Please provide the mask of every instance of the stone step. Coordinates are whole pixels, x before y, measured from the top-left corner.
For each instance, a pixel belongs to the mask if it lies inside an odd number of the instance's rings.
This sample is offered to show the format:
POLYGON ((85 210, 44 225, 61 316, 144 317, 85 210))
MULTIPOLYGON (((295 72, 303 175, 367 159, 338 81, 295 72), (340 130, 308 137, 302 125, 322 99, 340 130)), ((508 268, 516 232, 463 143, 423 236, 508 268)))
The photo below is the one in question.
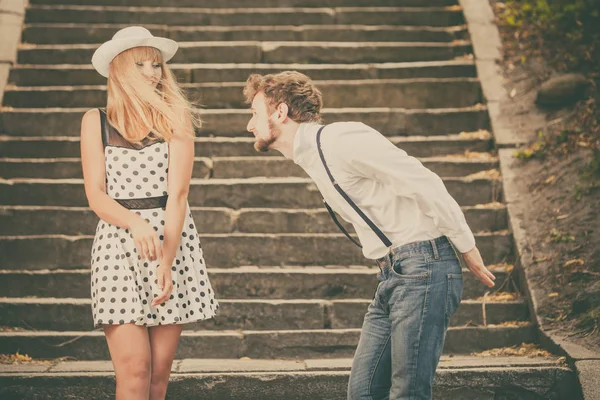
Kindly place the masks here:
MULTIPOLYGON (((196 165, 195 170, 199 176, 209 177, 217 179, 244 178, 249 178, 258 176, 275 177, 308 177, 304 170, 293 162, 282 157, 249 157, 229 158, 204 158, 196 165)), ((425 166, 440 176, 449 177, 460 177, 491 169, 497 168, 498 164, 497 160, 491 158, 478 160, 461 157, 441 157, 437 158, 426 158, 421 160, 425 166)))
MULTIPOLYGON (((316 86, 321 90, 324 99, 330 108, 355 107, 383 107, 419 109, 461 107, 468 107, 478 104, 483 100, 480 84, 478 78, 446 78, 442 79, 423 78, 419 79, 401 80, 387 79, 344 81, 315 81, 316 86)), ((18 108, 33 108, 56 107, 66 108, 81 107, 104 107, 106 103, 106 86, 56 86, 37 87, 10 87, 5 90, 3 102, 4 106, 18 108)), ((213 109, 229 108, 240 109, 247 107, 242 93, 245 83, 229 82, 219 83, 194 83, 181 85, 191 102, 213 109)))
MULTIPOLYGON (((225 208, 213 208, 193 207, 192 212, 200 233, 310 233, 338 233, 337 228, 324 208, 312 209, 246 209, 236 210, 225 208)), ((93 211, 85 207, 21 206, 0 206, 0 235, 46 235, 50 234, 75 235, 82 234, 93 235, 99 219, 93 211)), ((488 205, 461 207, 467 221, 473 232, 507 230, 507 218, 506 207, 500 203, 486 204, 488 205)), ((352 233, 352 226, 340 219, 344 226, 352 233)))
MULTIPOLYGON (((234 399, 239 400, 306 400, 345 400, 350 367, 352 359, 310 359, 302 361, 288 360, 187 359, 175 361, 168 395, 177 400, 197 400, 200 391, 204 400, 234 399)), ((433 399, 536 399, 540 398, 565 399, 580 399, 572 394, 580 392, 576 373, 555 359, 519 357, 479 357, 458 355, 452 357, 442 356, 434 381, 433 399)), ((0 397, 13 400, 61 400, 65 399, 80 400, 114 400, 115 381, 111 363, 107 361, 63 361, 57 364, 0 365, 0 382, 0 397)))
POLYGON ((296 8, 288 7, 266 8, 235 8, 161 7, 85 6, 57 5, 30 5, 25 16, 25 23, 59 23, 118 24, 138 25, 153 24, 175 26, 180 25, 203 26, 228 26, 233 27, 249 25, 323 25, 340 24, 439 26, 453 26, 465 23, 462 11, 459 7, 349 7, 327 8, 296 8))
MULTIPOLYGON (((212 219, 204 214, 195 219, 199 221, 203 221, 201 230, 206 230, 209 223, 213 226, 220 224, 219 229, 231 227, 230 231, 263 233, 292 232, 336 233, 338 228, 334 225, 325 209, 315 209, 305 210, 299 209, 289 210, 267 209, 243 209, 232 214, 234 220, 230 226, 229 219, 219 211, 211 208, 212 219)), ((472 230, 476 232, 487 231, 496 231, 506 229, 507 225, 506 207, 498 203, 488 205, 468 206, 462 208, 468 223, 472 230)), ((351 225, 340 220, 348 230, 352 231, 351 225)), ((201 213, 200 209, 193 213, 201 213)))
MULTIPOLYGON (((472 107, 460 108, 429 109, 375 108, 328 108, 321 111, 325 123, 344 121, 360 121, 376 129, 386 136, 407 135, 435 135, 441 132, 450 134, 483 130, 489 128, 489 116, 485 106, 477 105, 472 107)), ((81 117, 90 108, 78 108, 74 109, 52 108, 11 109, 5 107, 0 113, 0 131, 12 136, 80 136, 81 117)), ((245 129, 251 116, 248 105, 244 105, 243 109, 223 110, 216 109, 199 111, 204 126, 196 133, 200 136, 223 136, 253 139, 251 134, 245 129)), ((211 156, 257 155, 251 143, 246 154, 232 154, 210 153, 211 156)), ((206 157, 206 153, 197 155, 206 157)))
MULTIPOLYGON (((477 77, 475 66, 472 60, 453 60, 445 61, 402 63, 348 64, 169 64, 180 83, 225 82, 245 82, 251 73, 267 74, 287 70, 296 70, 306 74, 315 80, 395 79, 477 77)), ((62 86, 85 85, 106 85, 106 79, 100 75, 89 65, 14 65, 10 70, 9 83, 18 86, 44 86, 55 85, 62 86)))
MULTIPOLYGON (((278 25, 258 26, 254 25, 236 26, 234 30, 229 26, 182 26, 144 25, 156 36, 167 37, 179 42, 208 41, 269 41, 276 37, 278 41, 318 41, 325 36, 329 41, 350 42, 450 42, 454 40, 465 40, 468 34, 465 26, 447 28, 443 27, 423 27, 387 25, 364 25, 359 25, 278 25)), ((22 34, 22 42, 32 44, 67 44, 102 43, 111 39, 115 32, 128 25, 110 24, 85 24, 77 23, 41 24, 25 24, 22 34)))
MULTIPOLYGON (((272 208, 313 208, 322 206, 322 199, 320 193, 311 179, 307 178, 253 178, 251 179, 192 179, 188 199, 190 206, 215 207, 227 207, 236 209, 249 207, 272 208)), ((0 205, 78 206, 88 206, 84 191, 82 179, 10 179, 0 181, 0 205)), ((466 206, 496 202, 501 198, 501 180, 493 178, 475 176, 460 178, 443 178, 448 191, 460 205, 466 206)), ((121 198, 132 198, 126 193, 120 193, 121 198)))
MULTIPOLYGON (((193 178, 206 179, 212 178, 219 179, 243 179, 257 177, 298 177, 307 178, 308 176, 303 169, 290 160, 280 157, 273 156, 265 157, 250 156, 246 157, 195 157, 193 178)), ((82 178, 81 160, 76 158, 33 159, 12 158, 0 158, 0 176, 5 179, 22 178, 65 179, 82 178)), ((451 156, 447 157, 425 158, 421 160, 424 165, 438 175, 446 177, 460 177, 499 167, 497 159, 490 156, 472 159, 461 156, 451 156)))
MULTIPOLYGON (((320 267, 312 266, 257 267, 209 268, 208 273, 211 283, 218 299, 287 300, 310 299, 330 299, 334 300, 362 298, 371 300, 377 286, 377 274, 379 270, 372 261, 366 261, 364 265, 351 267, 333 266, 320 267)), ((0 286, 2 295, 8 297, 64 297, 89 299, 90 295, 90 269, 70 270, 51 269, 41 270, 25 270, 26 266, 21 265, 19 270, 0 270, 0 286)), ((463 269, 463 299, 476 299, 482 297, 489 289, 478 281, 471 273, 463 269)), ((488 265, 496 277, 495 289, 499 289, 505 281, 513 281, 518 286, 518 277, 511 265, 488 265)), ((505 285, 501 291, 515 290, 514 285, 505 285)))
MULTIPOLYGON (((471 44, 464 41, 457 41, 449 43, 393 42, 276 42, 237 41, 222 42, 210 41, 212 42, 181 42, 177 53, 172 60, 173 63, 307 63, 314 64, 323 63, 342 64, 432 61, 450 60, 458 57, 462 57, 472 52, 471 44)), ((89 44, 73 45, 34 45, 23 44, 18 48, 18 64, 43 64, 47 65, 64 64, 89 64, 93 53, 98 46, 89 44)))
MULTIPOLYGON (((200 240, 205 253, 206 262, 209 267, 236 267, 242 265, 259 265, 264 266, 289 264, 294 265, 359 265, 370 262, 364 259, 361 251, 342 234, 257 234, 232 233, 228 234, 200 234, 200 240)), ((0 236, 0 252, 3 256, 0 268, 8 269, 80 268, 89 265, 93 236, 37 235, 35 236, 0 236)), ((486 264, 495 264, 510 261, 512 254, 512 237, 506 230, 492 233, 479 233, 474 236, 486 264)))
MULTIPOLYGON (((360 329, 317 329, 311 330, 233 331, 184 331, 181 335, 176 358, 238 358, 245 357, 267 359, 287 358, 291 359, 352 357, 359 339, 360 329)), ((0 353, 11 354, 18 352, 37 358, 73 357, 78 360, 108 360, 109 356, 104 335, 101 331, 82 331, 64 332, 42 331, 16 331, 14 332, 0 332, 0 353)), ((447 333, 444 349, 445 354, 467 354, 500 347, 512 346, 535 341, 536 330, 533 324, 518 326, 489 325, 485 327, 450 327, 447 333)))
MULTIPOLYGON (((219 300, 220 307, 217 318, 186 325, 184 329, 191 330, 282 330, 307 329, 337 329, 360 328, 368 306, 372 301, 368 299, 356 299, 332 301, 313 299, 309 300, 219 300)), ((84 331, 92 329, 93 325, 90 300, 61 298, 37 299, 28 298, 22 299, 0 298, 0 326, 38 330, 73 331, 84 331)), ((511 321, 525 321, 528 317, 527 305, 524 300, 507 302, 490 302, 485 304, 487 324, 499 324, 511 321)), ((483 325, 483 305, 482 301, 464 300, 451 320, 451 326, 483 325)))
MULTIPOLYGON (((436 136, 411 136, 407 137, 397 136, 388 138, 395 144, 414 157, 429 157, 468 152, 486 152, 492 150, 492 136, 486 131, 436 136)), ((80 156, 80 144, 79 137, 71 136, 50 136, 52 132, 48 132, 48 136, 38 137, 0 136, 0 157, 7 158, 72 158, 80 156)), ((250 137, 238 138, 218 137, 196 138, 195 152, 197 156, 204 157, 220 156, 224 157, 249 156, 281 156, 275 150, 268 153, 257 153, 253 147, 254 139, 250 137)), ((1 117, 6 114, 0 114, 1 117)))
MULTIPOLYGON (((367 6, 376 7, 402 6, 407 7, 411 7, 415 6, 422 7, 436 7, 457 5, 459 0, 431 0, 425 3, 420 0, 221 0, 217 2, 210 0, 100 0, 60 0, 60 4, 71 5, 81 5, 92 6, 96 5, 109 6, 154 6, 158 7, 165 6, 212 8, 235 8, 246 7, 250 8, 269 7, 345 7, 367 6)), ((29 4, 42 5, 42 4, 51 5, 56 4, 56 0, 29 0, 29 4)))

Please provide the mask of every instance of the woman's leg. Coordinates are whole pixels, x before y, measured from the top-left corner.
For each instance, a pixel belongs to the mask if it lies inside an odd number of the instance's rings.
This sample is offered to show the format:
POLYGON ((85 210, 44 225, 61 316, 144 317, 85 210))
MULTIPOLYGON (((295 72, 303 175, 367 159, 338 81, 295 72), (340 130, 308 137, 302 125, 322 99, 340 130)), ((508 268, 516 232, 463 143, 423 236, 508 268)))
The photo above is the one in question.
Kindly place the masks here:
POLYGON ((150 400, 164 400, 165 398, 173 361, 177 348, 183 325, 162 325, 149 328, 150 344, 151 347, 152 365, 150 400))
POLYGON ((148 400, 150 388, 151 366, 151 358, 149 337, 147 328, 130 324, 125 324, 121 325, 105 325, 103 326, 116 376, 116 400, 148 400))

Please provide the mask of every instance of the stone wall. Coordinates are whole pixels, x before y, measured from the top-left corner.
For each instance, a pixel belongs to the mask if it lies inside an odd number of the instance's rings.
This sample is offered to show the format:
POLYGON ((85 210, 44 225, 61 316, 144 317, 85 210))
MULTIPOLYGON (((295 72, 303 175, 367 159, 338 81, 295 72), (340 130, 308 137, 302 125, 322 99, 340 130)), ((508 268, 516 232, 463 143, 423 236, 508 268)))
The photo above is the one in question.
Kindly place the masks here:
POLYGON ((28 0, 0 0, 0 104, 1 104, 5 88, 8 78, 11 66, 16 63, 17 47, 20 41, 21 34, 25 11, 28 0))

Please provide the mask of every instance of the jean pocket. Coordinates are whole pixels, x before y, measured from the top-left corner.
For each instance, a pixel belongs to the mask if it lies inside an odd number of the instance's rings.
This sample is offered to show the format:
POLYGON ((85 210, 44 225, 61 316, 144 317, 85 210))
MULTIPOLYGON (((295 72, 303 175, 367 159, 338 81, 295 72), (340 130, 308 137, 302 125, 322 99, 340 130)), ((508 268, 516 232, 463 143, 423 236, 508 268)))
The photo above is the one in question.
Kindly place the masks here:
POLYGON ((451 316, 455 313, 457 309, 460 304, 462 298, 463 284, 463 278, 462 274, 451 274, 447 274, 447 295, 445 309, 446 323, 448 323, 451 316))
POLYGON ((415 255, 393 260, 392 272, 395 277, 401 280, 418 282, 426 280, 430 275, 429 264, 423 255, 415 255))

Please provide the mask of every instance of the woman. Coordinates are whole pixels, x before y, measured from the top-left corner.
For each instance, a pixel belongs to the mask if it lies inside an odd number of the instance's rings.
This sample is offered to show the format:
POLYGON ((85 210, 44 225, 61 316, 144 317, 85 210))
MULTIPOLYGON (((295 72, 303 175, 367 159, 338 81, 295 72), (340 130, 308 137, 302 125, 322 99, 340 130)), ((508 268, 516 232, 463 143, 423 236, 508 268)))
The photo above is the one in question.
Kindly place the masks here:
POLYGON ((81 154, 86 195, 91 208, 100 218, 92 248, 91 294, 94 324, 104 329, 117 380, 116 399, 164 399, 172 365, 183 324, 214 317, 218 307, 208 278, 198 235, 187 200, 194 158, 194 127, 201 125, 165 62, 172 58, 179 46, 170 39, 155 37, 143 27, 127 27, 117 32, 112 39, 98 48, 92 58, 93 67, 108 80, 108 98, 106 112, 98 109, 89 110, 83 117, 81 132, 81 154))

